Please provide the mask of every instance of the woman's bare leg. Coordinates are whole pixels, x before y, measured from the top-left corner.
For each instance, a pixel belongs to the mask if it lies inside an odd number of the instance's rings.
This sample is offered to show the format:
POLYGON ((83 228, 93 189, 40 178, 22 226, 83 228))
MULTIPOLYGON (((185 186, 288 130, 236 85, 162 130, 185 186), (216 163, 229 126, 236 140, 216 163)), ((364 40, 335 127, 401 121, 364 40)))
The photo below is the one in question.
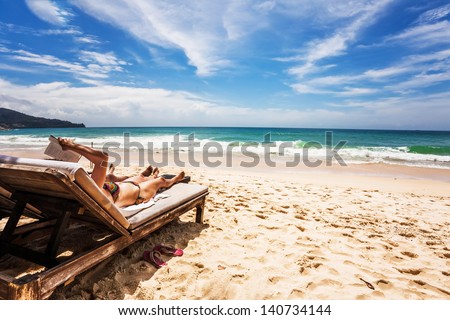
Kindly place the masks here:
POLYGON ((166 179, 162 177, 159 177, 155 179, 146 181, 139 184, 141 190, 140 197, 144 198, 145 203, 155 196, 159 189, 164 188, 169 188, 174 184, 182 180, 185 176, 184 170, 174 177, 170 179, 166 179))
POLYGON ((151 180, 154 180, 157 176, 156 174, 156 177, 154 173, 157 169, 159 173, 159 169, 157 168, 153 169, 152 166, 149 166, 142 172, 138 175, 130 177, 120 181, 122 181, 127 180, 125 181, 130 181, 134 182, 138 184, 151 180))
POLYGON ((119 176, 115 175, 115 168, 113 164, 110 164, 109 167, 108 171, 105 178, 105 182, 120 182, 125 180, 129 178, 129 176, 119 176))
POLYGON ((130 178, 129 176, 118 176, 114 174, 108 173, 106 176, 105 181, 110 182, 121 182, 126 180, 130 178))
POLYGON ((108 159, 108 155, 104 152, 87 147, 76 143, 70 139, 58 138, 59 143, 64 150, 70 150, 75 152, 83 156, 95 165, 92 172, 91 177, 100 189, 102 187, 105 181, 107 171, 108 159))

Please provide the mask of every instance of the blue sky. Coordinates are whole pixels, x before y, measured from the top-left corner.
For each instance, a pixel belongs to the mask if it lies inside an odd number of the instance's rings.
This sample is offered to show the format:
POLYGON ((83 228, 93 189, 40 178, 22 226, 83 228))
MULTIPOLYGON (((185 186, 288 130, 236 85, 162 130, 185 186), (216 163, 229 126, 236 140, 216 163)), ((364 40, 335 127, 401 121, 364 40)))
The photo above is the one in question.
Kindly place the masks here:
POLYGON ((303 0, 231 1, 73 0, 0 0, 0 106, 39 116, 64 119, 92 126, 230 126, 450 130, 450 2, 441 0, 357 0, 349 1, 303 0))

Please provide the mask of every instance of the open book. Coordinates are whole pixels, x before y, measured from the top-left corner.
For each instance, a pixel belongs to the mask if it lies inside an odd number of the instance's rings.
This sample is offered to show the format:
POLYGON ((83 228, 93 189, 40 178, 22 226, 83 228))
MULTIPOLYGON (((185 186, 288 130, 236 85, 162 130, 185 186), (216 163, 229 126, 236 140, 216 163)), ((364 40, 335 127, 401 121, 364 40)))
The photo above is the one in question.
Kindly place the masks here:
POLYGON ((51 135, 49 138, 50 143, 49 144, 44 152, 44 154, 45 154, 51 157, 56 160, 71 162, 78 162, 81 157, 79 154, 69 150, 63 150, 58 141, 55 137, 51 135))

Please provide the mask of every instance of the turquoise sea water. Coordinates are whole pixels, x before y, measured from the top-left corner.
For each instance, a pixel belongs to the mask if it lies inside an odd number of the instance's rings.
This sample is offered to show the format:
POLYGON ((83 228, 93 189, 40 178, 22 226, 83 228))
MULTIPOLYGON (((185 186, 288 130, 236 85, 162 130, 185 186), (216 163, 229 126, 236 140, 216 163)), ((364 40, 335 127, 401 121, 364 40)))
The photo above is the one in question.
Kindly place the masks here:
MULTIPOLYGON (((202 147, 209 142, 215 142, 225 147, 230 144, 241 145, 251 142, 260 143, 252 149, 258 153, 263 152, 262 142, 268 142, 270 133, 270 141, 276 145, 271 152, 284 144, 283 150, 286 155, 302 152, 304 147, 308 146, 308 142, 316 142, 326 146, 325 132, 332 132, 333 141, 328 143, 334 146, 340 141, 345 141, 343 148, 339 150, 339 154, 346 162, 355 163, 390 163, 426 167, 450 168, 450 131, 412 131, 376 130, 318 129, 279 128, 238 128, 178 127, 124 128, 117 127, 113 128, 75 128, 53 129, 19 129, 0 132, 0 153, 6 154, 10 151, 16 149, 39 149, 45 147, 48 143, 48 135, 76 138, 77 142, 88 145, 92 142, 97 147, 101 147, 108 142, 115 142, 124 147, 124 134, 129 134, 129 142, 148 148, 151 141, 150 148, 155 149, 163 148, 165 143, 170 147, 177 133, 181 141, 187 141, 190 134, 202 147)), ((315 147, 310 149, 310 154, 320 157, 324 155, 325 150, 315 147)), ((200 146, 196 151, 202 151, 200 146)))

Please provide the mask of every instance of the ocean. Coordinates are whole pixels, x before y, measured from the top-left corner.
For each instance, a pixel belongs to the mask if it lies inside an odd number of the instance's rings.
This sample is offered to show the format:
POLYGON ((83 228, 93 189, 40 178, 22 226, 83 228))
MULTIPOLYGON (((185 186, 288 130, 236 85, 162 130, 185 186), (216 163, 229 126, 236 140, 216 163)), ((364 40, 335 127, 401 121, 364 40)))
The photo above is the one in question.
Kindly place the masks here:
POLYGON ((41 149, 48 145, 48 135, 75 138, 78 143, 89 145, 93 144, 98 149, 112 143, 119 149, 126 147, 125 138, 129 141, 133 149, 142 145, 145 148, 156 150, 172 148, 172 143, 177 139, 183 142, 190 141, 196 143, 195 151, 200 151, 207 146, 213 145, 228 148, 234 152, 241 152, 240 146, 251 146, 247 149, 259 154, 266 152, 288 156, 297 153, 303 154, 307 147, 310 156, 324 159, 326 151, 325 145, 331 146, 346 163, 377 163, 398 164, 412 166, 450 169, 450 131, 444 131, 367 130, 331 129, 269 128, 198 127, 105 127, 97 128, 86 128, 38 129, 19 129, 4 131, 0 131, 0 154, 6 154, 10 151, 20 149, 41 149))

